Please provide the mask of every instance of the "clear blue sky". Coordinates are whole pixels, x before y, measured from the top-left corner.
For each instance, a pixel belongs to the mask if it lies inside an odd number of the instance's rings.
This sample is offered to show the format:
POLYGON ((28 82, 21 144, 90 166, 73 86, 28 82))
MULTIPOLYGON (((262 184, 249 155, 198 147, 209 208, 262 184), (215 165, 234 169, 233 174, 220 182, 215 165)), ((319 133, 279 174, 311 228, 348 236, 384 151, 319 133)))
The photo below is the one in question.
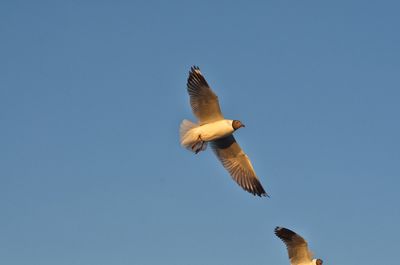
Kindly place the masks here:
POLYGON ((400 105, 400 22, 398 1, 338 1, 132 1, 2 1, 0 5, 0 263, 10 265, 137 265, 163 264, 214 265, 289 264, 284 246, 272 233, 277 224, 293 229, 308 239, 312 250, 328 264, 398 265, 400 209, 399 202, 400 170, 400 105), (231 179, 210 150, 195 156, 179 146, 178 125, 183 118, 193 119, 185 87, 188 69, 193 63, 200 66, 209 83, 219 96, 225 117, 243 120, 247 127, 236 132, 236 137, 253 162, 254 167, 271 198, 256 198, 240 189, 231 179))

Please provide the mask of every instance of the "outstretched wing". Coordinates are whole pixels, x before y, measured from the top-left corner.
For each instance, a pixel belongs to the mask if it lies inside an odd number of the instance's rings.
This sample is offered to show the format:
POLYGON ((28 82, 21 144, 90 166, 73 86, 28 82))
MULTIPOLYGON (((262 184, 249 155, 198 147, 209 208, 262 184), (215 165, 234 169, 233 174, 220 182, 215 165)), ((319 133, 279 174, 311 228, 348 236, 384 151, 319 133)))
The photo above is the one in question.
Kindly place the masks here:
POLYGON ((256 175, 252 165, 247 155, 243 152, 241 148, 232 135, 231 135, 211 142, 211 146, 214 152, 223 165, 228 171, 234 180, 245 190, 255 195, 262 196, 267 196, 265 191, 258 179, 256 175))
POLYGON ((200 125, 224 119, 220 109, 218 98, 215 94, 211 89, 208 84, 198 67, 194 66, 190 69, 187 85, 187 90, 189 94, 190 98, 190 102, 193 112, 198 119, 200 123, 200 125))
POLYGON ((276 227, 274 231, 276 235, 284 242, 286 246, 288 251, 288 255, 292 265, 304 263, 308 263, 312 261, 313 254, 309 251, 307 242, 299 235, 292 231, 286 228, 280 227, 276 227))

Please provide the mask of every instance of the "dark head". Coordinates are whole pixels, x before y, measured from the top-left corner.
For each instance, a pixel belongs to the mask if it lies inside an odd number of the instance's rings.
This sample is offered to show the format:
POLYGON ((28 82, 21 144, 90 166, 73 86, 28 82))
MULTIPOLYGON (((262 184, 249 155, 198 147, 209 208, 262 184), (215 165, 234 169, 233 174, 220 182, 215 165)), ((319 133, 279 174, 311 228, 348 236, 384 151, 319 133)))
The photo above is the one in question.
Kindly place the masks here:
POLYGON ((244 123, 243 125, 239 120, 233 120, 232 125, 233 129, 236 130, 240 128, 241 127, 245 127, 244 123))
POLYGON ((316 265, 322 265, 323 263, 324 262, 320 259, 317 259, 316 261, 316 265))

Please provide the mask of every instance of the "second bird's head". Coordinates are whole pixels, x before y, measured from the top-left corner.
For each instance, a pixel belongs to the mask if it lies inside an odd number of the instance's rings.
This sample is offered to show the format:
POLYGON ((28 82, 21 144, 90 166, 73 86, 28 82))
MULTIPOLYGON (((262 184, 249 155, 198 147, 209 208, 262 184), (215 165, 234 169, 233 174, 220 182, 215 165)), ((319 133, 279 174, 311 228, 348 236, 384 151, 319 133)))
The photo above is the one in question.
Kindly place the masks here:
POLYGON ((319 265, 322 265, 323 263, 324 262, 320 259, 313 259, 312 263, 313 261, 313 264, 319 265))
POLYGON ((245 125, 240 122, 242 121, 237 120, 233 120, 232 125, 233 129, 236 130, 242 127, 245 127, 245 125))

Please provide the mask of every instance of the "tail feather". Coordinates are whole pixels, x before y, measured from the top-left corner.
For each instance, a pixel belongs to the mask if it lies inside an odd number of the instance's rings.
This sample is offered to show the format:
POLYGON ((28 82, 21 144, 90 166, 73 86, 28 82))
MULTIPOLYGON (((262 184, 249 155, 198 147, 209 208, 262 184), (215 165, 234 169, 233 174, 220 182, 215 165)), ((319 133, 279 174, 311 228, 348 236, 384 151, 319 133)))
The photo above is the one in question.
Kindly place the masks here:
POLYGON ((180 141, 181 145, 185 147, 187 149, 193 152, 197 152, 205 150, 207 146, 207 143, 203 143, 203 145, 200 145, 202 144, 198 142, 198 136, 196 132, 193 129, 197 128, 199 125, 192 122, 188 120, 183 120, 181 124, 180 125, 180 141))

